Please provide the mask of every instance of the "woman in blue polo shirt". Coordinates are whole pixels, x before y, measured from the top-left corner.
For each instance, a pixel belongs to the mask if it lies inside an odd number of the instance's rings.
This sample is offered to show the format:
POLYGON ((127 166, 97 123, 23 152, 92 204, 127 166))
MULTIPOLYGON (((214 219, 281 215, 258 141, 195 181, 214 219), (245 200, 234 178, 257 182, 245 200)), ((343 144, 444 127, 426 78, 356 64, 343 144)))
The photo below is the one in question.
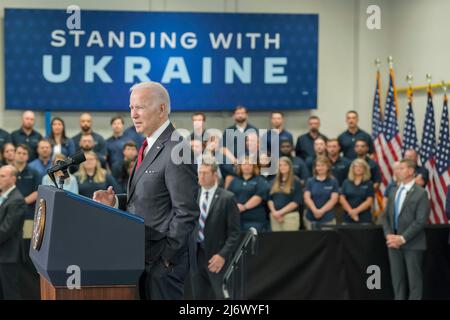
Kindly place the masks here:
POLYGON ((244 157, 240 164, 237 165, 236 174, 231 181, 227 189, 232 192, 235 196, 239 210, 241 214, 241 230, 245 232, 251 227, 255 228, 259 231, 267 231, 268 227, 268 221, 266 211, 264 207, 264 203, 267 199, 268 191, 267 185, 263 179, 259 175, 259 168, 257 164, 252 162, 249 157, 244 157))
POLYGON ((336 225, 335 212, 335 205, 337 204, 339 197, 339 188, 338 181, 331 176, 331 162, 326 156, 319 156, 314 160, 313 169, 313 177, 308 179, 305 188, 304 197, 304 201, 307 207, 306 215, 304 218, 304 223, 305 229, 310 230, 314 228, 318 225, 336 225))
POLYGON ((272 231, 295 231, 299 230, 300 224, 300 216, 298 209, 302 201, 302 190, 300 180, 294 175, 292 161, 287 157, 281 157, 279 160, 279 171, 275 178, 270 191, 268 205, 270 212, 270 218, 272 231))
POLYGON ((345 210, 343 218, 344 223, 372 223, 371 209, 374 198, 374 189, 369 166, 365 160, 361 159, 355 159, 351 164, 349 171, 348 178, 343 183, 341 189, 340 202, 344 210, 345 210))

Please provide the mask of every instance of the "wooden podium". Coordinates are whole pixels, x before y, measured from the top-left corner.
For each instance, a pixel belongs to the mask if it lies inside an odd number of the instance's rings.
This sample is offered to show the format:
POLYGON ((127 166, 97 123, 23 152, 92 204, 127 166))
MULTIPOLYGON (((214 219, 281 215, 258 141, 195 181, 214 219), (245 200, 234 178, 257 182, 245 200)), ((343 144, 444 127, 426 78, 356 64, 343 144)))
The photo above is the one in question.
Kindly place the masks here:
POLYGON ((111 286, 107 287, 97 286, 86 286, 79 289, 69 289, 66 287, 55 287, 50 283, 49 283, 45 277, 41 276, 40 278, 41 296, 41 300, 135 300, 137 297, 137 286, 111 286))
POLYGON ((145 233, 144 220, 140 217, 103 205, 92 200, 57 188, 41 185, 38 189, 38 198, 34 222, 32 239, 30 249, 30 257, 40 276, 41 300, 67 300, 71 299, 96 300, 132 300, 138 298, 137 285, 144 268, 144 243, 145 233), (69 289, 66 284, 74 267, 78 270, 79 276, 80 289, 69 289))

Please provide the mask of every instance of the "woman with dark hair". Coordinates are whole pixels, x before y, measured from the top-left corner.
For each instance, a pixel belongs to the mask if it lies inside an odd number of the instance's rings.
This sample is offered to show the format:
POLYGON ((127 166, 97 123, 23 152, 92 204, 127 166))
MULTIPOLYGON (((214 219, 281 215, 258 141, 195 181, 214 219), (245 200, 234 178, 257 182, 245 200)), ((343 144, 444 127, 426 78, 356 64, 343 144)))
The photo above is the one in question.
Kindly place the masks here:
POLYGON ((259 174, 259 169, 258 164, 252 162, 250 158, 246 156, 243 159, 242 163, 238 164, 236 174, 231 181, 227 189, 234 194, 241 216, 241 230, 245 232, 251 227, 253 227, 259 231, 268 231, 268 219, 264 204, 268 196, 268 186, 259 174))
POLYGON ((7 165, 14 165, 15 151, 15 147, 13 143, 9 142, 8 142, 4 144, 1 150, 0 161, 0 166, 7 165))
POLYGON ((75 152, 75 145, 72 139, 67 137, 65 131, 65 124, 62 118, 56 117, 51 120, 51 131, 48 137, 48 139, 52 146, 52 154, 62 154, 66 156, 72 156, 75 152))

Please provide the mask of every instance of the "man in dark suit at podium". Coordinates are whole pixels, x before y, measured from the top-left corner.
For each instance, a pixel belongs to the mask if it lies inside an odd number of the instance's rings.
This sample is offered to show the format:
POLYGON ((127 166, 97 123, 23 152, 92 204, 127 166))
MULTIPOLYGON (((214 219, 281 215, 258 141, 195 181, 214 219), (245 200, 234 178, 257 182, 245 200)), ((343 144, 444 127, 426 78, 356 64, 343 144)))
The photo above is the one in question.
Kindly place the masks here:
POLYGON ((197 171, 193 161, 179 163, 182 152, 174 151, 180 149, 189 151, 189 145, 178 145, 183 142, 182 138, 175 130, 169 119, 170 109, 170 99, 167 91, 161 84, 154 82, 144 82, 131 87, 130 104, 130 112, 136 131, 147 136, 140 149, 135 167, 132 172, 128 183, 127 194, 116 195, 112 187, 94 193, 94 200, 122 209, 143 217, 145 221, 145 259, 146 263, 140 289, 141 295, 145 285, 145 298, 150 299, 183 299, 184 291, 184 282, 189 270, 189 249, 194 246, 192 233, 197 222, 199 214, 199 208, 196 202, 198 189, 197 180, 197 171))
POLYGON ((17 169, 10 165, 6 165, 0 168, 0 284, 4 299, 21 299, 19 279, 20 263, 22 260, 22 235, 23 221, 26 209, 26 205, 24 199, 19 190, 15 187, 17 176, 17 169))
POLYGON ((223 277, 227 266, 232 258, 238 244, 240 237, 240 213, 236 202, 233 193, 218 187, 218 176, 217 172, 218 168, 216 164, 214 162, 201 164, 199 171, 199 183, 201 187, 201 191, 199 196, 200 212, 199 223, 194 233, 197 244, 197 249, 196 262, 192 268, 191 277, 194 298, 202 300, 211 299, 224 299, 222 288, 223 277))

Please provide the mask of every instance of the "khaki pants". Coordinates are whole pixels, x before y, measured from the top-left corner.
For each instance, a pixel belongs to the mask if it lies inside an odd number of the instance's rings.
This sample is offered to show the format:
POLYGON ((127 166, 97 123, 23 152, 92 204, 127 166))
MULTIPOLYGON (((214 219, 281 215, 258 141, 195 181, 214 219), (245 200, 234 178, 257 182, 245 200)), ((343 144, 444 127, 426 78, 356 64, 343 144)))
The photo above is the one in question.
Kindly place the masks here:
POLYGON ((326 226, 331 226, 336 225, 336 219, 333 219, 330 221, 322 223, 314 222, 308 219, 305 214, 303 221, 304 226, 306 230, 311 230, 318 229, 316 228, 313 229, 313 225, 319 225, 322 227, 319 229, 326 229, 326 226))
POLYGON ((298 231, 300 226, 300 215, 298 211, 294 211, 286 214, 283 216, 284 220, 283 223, 280 223, 276 220, 270 214, 270 218, 272 231, 298 231))

